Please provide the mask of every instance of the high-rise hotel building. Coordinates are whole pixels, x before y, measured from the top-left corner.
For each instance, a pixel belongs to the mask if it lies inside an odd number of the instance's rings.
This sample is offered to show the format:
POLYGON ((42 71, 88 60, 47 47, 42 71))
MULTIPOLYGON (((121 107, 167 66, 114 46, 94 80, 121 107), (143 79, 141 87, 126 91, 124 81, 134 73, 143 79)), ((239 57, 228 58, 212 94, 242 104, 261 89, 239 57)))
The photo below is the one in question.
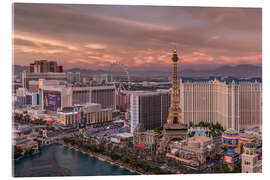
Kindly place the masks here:
POLYGON ((40 60, 38 61, 33 62, 35 63, 30 64, 28 73, 27 71, 22 72, 22 81, 23 87, 31 90, 32 92, 33 88, 31 88, 31 86, 33 87, 33 83, 34 83, 40 80, 38 79, 55 80, 61 80, 65 81, 67 80, 67 76, 65 72, 63 72, 63 67, 56 64, 58 63, 54 61, 40 60))
POLYGON ((56 72, 63 72, 63 68, 62 66, 58 66, 57 64, 58 63, 54 61, 42 60, 38 60, 36 61, 29 66, 30 73, 39 73, 56 72))
POLYGON ((180 81, 180 97, 181 107, 183 114, 184 121, 187 125, 190 122, 197 124, 201 121, 212 123, 220 123, 225 128, 233 128, 238 130, 243 128, 247 128, 256 125, 260 126, 262 122, 262 82, 261 78, 242 79, 230 78, 221 79, 221 78, 210 77, 209 79, 202 79, 182 78, 180 81))
POLYGON ((55 85, 53 86, 47 85, 43 86, 41 86, 39 91, 41 100, 40 99, 41 105, 41 109, 44 110, 56 111, 61 110, 65 107, 71 107, 76 105, 92 103, 100 104, 102 109, 110 109, 115 110, 116 106, 115 101, 115 87, 113 86, 107 86, 85 87, 67 87, 64 85, 55 85))
POLYGON ((143 125, 146 131, 147 130, 152 130, 157 127, 161 127, 165 123, 168 116, 169 109, 170 105, 170 92, 167 90, 161 90, 159 91, 153 91, 155 92, 147 91, 142 91, 134 92, 130 94, 130 103, 131 133, 133 133, 135 128, 136 128, 139 123, 143 125))

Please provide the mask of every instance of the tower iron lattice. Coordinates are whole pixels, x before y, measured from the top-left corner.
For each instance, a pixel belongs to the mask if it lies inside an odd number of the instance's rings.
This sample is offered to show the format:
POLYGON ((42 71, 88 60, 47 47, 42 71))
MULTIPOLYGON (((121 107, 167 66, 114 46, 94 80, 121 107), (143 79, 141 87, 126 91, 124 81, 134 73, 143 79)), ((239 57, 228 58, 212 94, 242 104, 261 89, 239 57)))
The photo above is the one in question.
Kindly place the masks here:
POLYGON ((170 141, 174 139, 186 139, 187 137, 187 125, 184 124, 184 121, 182 117, 182 111, 180 107, 180 100, 178 82, 178 62, 179 60, 176 49, 175 49, 173 53, 172 59, 173 63, 172 82, 171 98, 171 102, 170 106, 169 113, 166 124, 165 123, 163 129, 162 133, 162 137, 158 150, 160 152, 165 152, 167 151, 171 148, 168 146, 170 141))

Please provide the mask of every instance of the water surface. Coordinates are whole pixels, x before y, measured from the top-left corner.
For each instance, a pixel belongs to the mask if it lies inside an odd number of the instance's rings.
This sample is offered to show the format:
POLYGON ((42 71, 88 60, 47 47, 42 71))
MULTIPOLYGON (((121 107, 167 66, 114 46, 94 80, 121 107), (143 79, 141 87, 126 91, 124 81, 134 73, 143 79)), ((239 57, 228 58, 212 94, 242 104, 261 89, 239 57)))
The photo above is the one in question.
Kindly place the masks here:
POLYGON ((13 173, 15 177, 29 177, 52 176, 93 176, 116 175, 134 175, 138 173, 133 173, 126 169, 120 168, 119 166, 113 165, 105 161, 101 161, 96 158, 64 146, 55 144, 41 148, 41 152, 37 154, 26 157, 23 158, 14 162, 14 166, 13 173))

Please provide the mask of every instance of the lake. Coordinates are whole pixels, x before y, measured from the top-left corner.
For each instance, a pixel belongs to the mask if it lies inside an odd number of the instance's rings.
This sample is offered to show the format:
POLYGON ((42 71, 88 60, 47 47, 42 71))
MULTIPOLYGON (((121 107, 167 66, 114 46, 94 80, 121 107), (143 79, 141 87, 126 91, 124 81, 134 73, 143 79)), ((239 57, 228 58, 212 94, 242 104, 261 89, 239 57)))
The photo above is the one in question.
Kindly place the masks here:
POLYGON ((14 166, 13 173, 15 177, 37 177, 60 176, 95 176, 118 175, 137 175, 137 173, 130 172, 129 170, 118 167, 120 166, 113 165, 105 161, 101 161, 96 158, 67 147, 58 144, 54 144, 44 147, 42 147, 39 153, 32 155, 23 158, 14 162, 14 166))

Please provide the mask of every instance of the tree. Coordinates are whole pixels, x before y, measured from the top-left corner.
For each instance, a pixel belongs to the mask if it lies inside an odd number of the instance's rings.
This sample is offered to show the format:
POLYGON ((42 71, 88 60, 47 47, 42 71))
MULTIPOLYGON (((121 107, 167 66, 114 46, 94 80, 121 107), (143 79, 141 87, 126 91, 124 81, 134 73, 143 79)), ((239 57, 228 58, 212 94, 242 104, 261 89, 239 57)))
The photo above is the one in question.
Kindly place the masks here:
POLYGON ((206 158, 206 162, 209 162, 211 159, 208 155, 206 158))
POLYGON ((31 155, 34 151, 33 147, 32 147, 28 149, 27 149, 24 154, 27 155, 31 155))
POLYGON ((110 142, 106 144, 108 150, 112 149, 112 143, 110 142))
POLYGON ((211 127, 211 124, 209 122, 204 122, 204 127, 209 127, 207 128, 211 127))
POLYGON ((133 167, 137 167, 138 165, 137 161, 135 159, 131 159, 130 161, 130 165, 133 167))
POLYGON ((119 160, 120 158, 120 156, 119 155, 115 153, 111 153, 110 157, 111 157, 112 160, 119 160))
POLYGON ((242 171, 242 169, 241 162, 238 162, 235 166, 233 171, 231 172, 236 173, 241 173, 242 171))
POLYGON ((200 121, 199 123, 199 127, 204 127, 205 125, 203 121, 200 121))
POLYGON ((142 161, 139 165, 141 166, 139 167, 142 167, 145 171, 149 171, 151 168, 147 163, 146 161, 142 161))
POLYGON ((153 170, 155 174, 161 174, 162 172, 160 168, 158 167, 154 167, 153 170))
POLYGON ((222 167, 223 172, 226 173, 230 173, 230 170, 227 164, 223 164, 222 167))
POLYGON ((22 133, 25 135, 30 134, 32 132, 31 128, 30 130, 27 130, 22 133))
POLYGON ((130 161, 130 159, 125 156, 122 156, 121 159, 121 161, 125 163, 129 163, 130 161))
POLYGON ((193 122, 190 121, 189 124, 190 127, 193 127, 194 123, 193 125, 193 122))
POLYGON ((189 137, 193 137, 195 135, 195 131, 191 131, 189 134, 189 137))
POLYGON ((132 147, 133 143, 131 141, 127 141, 126 144, 128 147, 132 147))
POLYGON ((19 147, 18 146, 14 146, 14 159, 16 159, 20 157, 21 155, 22 157, 22 154, 23 150, 19 147))
POLYGON ((26 122, 29 123, 30 123, 31 120, 29 115, 26 115, 25 119, 26 117, 26 122))
POLYGON ((14 121, 21 121, 22 119, 22 115, 17 113, 15 113, 13 117, 14 119, 14 121))
POLYGON ((162 130, 162 127, 157 127, 153 129, 155 130, 154 131, 160 134, 161 134, 162 130))

